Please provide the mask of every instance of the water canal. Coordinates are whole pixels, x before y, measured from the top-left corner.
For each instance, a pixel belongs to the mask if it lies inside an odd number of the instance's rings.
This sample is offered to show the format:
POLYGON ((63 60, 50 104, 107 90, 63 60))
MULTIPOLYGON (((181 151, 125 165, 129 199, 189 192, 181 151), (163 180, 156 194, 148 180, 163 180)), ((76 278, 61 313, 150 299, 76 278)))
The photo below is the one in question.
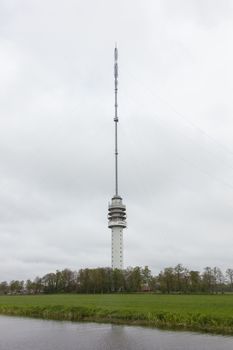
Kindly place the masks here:
POLYGON ((88 323, 77 323, 26 318, 6 316, 0 316, 0 350, 154 350, 233 350, 233 337, 202 334, 187 332, 178 332, 139 327, 119 325, 88 323))

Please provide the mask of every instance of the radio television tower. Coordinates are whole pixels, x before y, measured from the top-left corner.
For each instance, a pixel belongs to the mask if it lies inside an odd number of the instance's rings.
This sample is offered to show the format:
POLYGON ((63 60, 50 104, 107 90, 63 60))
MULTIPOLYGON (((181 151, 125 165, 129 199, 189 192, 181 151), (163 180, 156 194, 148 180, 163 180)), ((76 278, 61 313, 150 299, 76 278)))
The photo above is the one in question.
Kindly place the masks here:
POLYGON ((118 119, 118 103, 117 99, 118 87, 118 50, 115 46, 114 55, 114 71, 115 93, 115 114, 114 118, 115 128, 115 194, 112 199, 108 209, 108 227, 112 229, 111 246, 111 265, 113 269, 123 269, 123 229, 127 227, 126 220, 126 206, 122 204, 122 199, 118 192, 118 135, 117 131, 118 119))

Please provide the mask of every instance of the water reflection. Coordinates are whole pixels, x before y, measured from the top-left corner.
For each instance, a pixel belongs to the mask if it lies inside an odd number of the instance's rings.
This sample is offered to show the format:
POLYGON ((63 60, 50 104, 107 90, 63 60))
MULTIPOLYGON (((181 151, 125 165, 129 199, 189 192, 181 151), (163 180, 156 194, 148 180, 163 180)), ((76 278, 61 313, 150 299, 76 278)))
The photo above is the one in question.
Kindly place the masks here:
POLYGON ((124 326, 119 326, 107 324, 83 323, 77 323, 31 319, 14 317, 0 316, 0 350, 84 350, 166 350, 233 350, 233 337, 228 337, 208 335, 185 332, 172 332, 140 327, 124 326))

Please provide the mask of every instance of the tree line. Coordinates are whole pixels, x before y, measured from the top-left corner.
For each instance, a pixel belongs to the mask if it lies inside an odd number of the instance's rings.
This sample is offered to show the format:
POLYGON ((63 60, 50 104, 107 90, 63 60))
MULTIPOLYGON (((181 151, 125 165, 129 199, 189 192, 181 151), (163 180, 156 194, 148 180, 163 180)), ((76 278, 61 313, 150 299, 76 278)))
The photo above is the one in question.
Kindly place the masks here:
POLYGON ((13 280, 9 282, 4 281, 0 283, 0 294, 7 294, 11 295, 20 294, 61 293, 103 293, 126 292, 143 292, 170 293, 220 293, 233 292, 233 268, 228 268, 224 273, 217 267, 207 267, 201 272, 194 270, 190 270, 180 264, 174 267, 168 267, 163 270, 157 275, 152 275, 151 271, 148 266, 142 267, 130 267, 124 270, 105 268, 87 268, 74 271, 67 269, 46 274, 42 277, 37 277, 33 280, 21 281, 17 280, 13 280))

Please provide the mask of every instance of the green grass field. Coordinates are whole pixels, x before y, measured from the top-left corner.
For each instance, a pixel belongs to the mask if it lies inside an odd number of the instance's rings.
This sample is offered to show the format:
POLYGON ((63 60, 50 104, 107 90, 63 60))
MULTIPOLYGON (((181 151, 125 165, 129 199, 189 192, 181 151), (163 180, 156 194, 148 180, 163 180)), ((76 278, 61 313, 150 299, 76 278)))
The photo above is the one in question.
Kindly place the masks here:
POLYGON ((98 294, 94 295, 66 294, 59 295, 12 296, 0 296, 0 313, 5 314, 67 320, 78 321, 90 321, 120 323, 139 324, 165 328, 193 330, 226 334, 233 334, 233 295, 166 295, 144 294, 98 294))

